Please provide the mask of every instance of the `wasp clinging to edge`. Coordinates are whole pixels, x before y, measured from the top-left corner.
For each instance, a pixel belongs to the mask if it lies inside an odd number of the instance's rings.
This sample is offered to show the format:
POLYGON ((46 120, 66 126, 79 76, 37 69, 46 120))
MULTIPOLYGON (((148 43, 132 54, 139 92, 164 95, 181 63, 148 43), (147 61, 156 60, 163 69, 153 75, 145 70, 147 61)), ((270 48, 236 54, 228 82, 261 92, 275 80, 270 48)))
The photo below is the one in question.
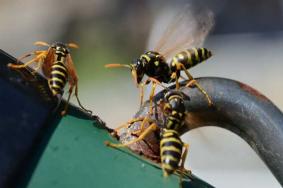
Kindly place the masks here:
MULTIPOLYGON (((143 104, 144 86, 152 81, 152 87, 150 97, 151 104, 156 84, 176 82, 176 88, 179 89, 179 81, 181 71, 184 71, 189 80, 186 86, 196 86, 207 98, 209 105, 211 105, 212 101, 204 89, 196 82, 187 69, 191 68, 207 59, 211 57, 212 53, 208 49, 200 47, 214 24, 213 14, 209 10, 194 11, 198 13, 193 13, 193 12, 188 5, 183 11, 174 18, 158 41, 153 45, 149 45, 149 49, 152 49, 143 54, 131 64, 109 64, 105 67, 126 67, 130 69, 133 78, 138 87, 140 87, 140 102, 143 104), (142 80, 145 75, 149 77, 143 82, 142 80)), ((149 43, 153 43, 150 39, 149 43)))
POLYGON ((16 64, 8 64, 9 67, 13 69, 19 69, 24 68, 31 64, 36 63, 37 65, 33 71, 38 71, 41 67, 43 75, 48 79, 49 88, 54 97, 55 96, 58 97, 60 103, 64 91, 64 88, 67 82, 69 83, 69 93, 66 104, 63 111, 61 112, 62 116, 66 114, 70 98, 73 92, 73 89, 75 89, 75 95, 79 105, 82 109, 90 113, 92 113, 91 111, 86 109, 82 106, 78 96, 78 77, 71 57, 69 48, 78 48, 78 45, 73 43, 65 44, 60 42, 56 42, 51 45, 45 42, 37 41, 34 45, 41 46, 45 46, 49 48, 46 50, 38 50, 27 54, 18 59, 19 61, 32 55, 36 56, 29 61, 22 65, 16 64))
POLYGON ((185 102, 190 100, 190 98, 182 92, 178 90, 169 90, 165 95, 163 100, 159 101, 159 104, 164 114, 164 120, 162 125, 149 117, 149 116, 137 118, 130 123, 141 121, 140 129, 133 134, 140 132, 139 137, 123 144, 115 144, 106 142, 107 145, 113 147, 124 147, 130 145, 143 139, 150 133, 158 129, 160 130, 160 148, 161 166, 165 177, 173 173, 177 170, 184 171, 184 164, 188 150, 188 145, 181 140, 179 131, 185 124, 186 111, 185 102), (149 125, 145 130, 144 127, 145 123, 149 123, 149 125))

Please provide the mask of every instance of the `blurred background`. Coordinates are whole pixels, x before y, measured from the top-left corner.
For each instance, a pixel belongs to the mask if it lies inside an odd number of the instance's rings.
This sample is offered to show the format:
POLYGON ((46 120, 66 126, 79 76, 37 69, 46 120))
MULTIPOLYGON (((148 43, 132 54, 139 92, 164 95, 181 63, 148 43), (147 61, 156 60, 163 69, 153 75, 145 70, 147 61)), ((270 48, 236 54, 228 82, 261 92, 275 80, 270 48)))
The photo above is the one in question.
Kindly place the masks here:
MULTIPOLYGON (((110 63, 130 63, 146 50, 147 41, 153 27, 155 17, 164 6, 184 5, 188 3, 199 6, 206 6, 214 12, 216 23, 213 31, 206 40, 205 46, 213 51, 214 57, 192 69, 191 72, 195 77, 214 76, 238 80, 252 86, 270 99, 282 110, 283 106, 283 77, 282 73, 283 47, 283 2, 279 0, 266 1, 262 0, 216 0, 212 1, 204 0, 187 1, 183 0, 169 1, 149 1, 118 0, 114 1, 96 0, 89 1, 85 0, 77 1, 73 0, 59 1, 28 0, 24 1, 14 0, 0 0, 0 48, 17 57, 25 53, 37 49, 32 45, 36 41, 41 40, 50 43, 55 41, 68 42, 75 42, 80 45, 80 49, 71 51, 79 77, 79 93, 82 103, 101 117, 109 126, 114 128, 132 117, 139 108, 139 92, 133 83, 128 70, 120 69, 105 69, 104 65, 110 63)), ((191 131, 181 138, 191 146, 186 164, 196 175, 217 187, 254 187, 261 188, 265 187, 276 188, 281 186, 251 148, 242 140, 238 136, 219 128, 208 127, 191 131)))

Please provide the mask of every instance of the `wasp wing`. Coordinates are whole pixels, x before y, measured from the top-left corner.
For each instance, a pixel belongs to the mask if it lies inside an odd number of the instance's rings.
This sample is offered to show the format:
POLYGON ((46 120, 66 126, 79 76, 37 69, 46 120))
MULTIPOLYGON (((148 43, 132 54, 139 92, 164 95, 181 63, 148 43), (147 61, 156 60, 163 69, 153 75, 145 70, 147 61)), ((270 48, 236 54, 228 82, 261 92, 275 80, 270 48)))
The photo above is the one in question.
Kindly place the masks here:
POLYGON ((55 52, 53 48, 49 47, 48 51, 47 49, 47 54, 42 65, 42 71, 44 75, 46 78, 50 78, 51 68, 52 64, 53 64, 55 59, 54 54, 55 56, 55 52))
POLYGON ((210 10, 206 9, 198 9, 189 5, 188 5, 183 8, 174 8, 170 7, 170 10, 164 11, 157 18, 155 22, 154 27, 152 31, 149 39, 148 50, 153 50, 158 52, 162 54, 167 58, 169 58, 181 51, 189 48, 202 46, 203 43, 208 34, 211 30, 214 24, 214 19, 213 14, 210 10), (175 11, 177 14, 173 15, 175 11), (156 38, 160 38, 157 41, 156 38))
POLYGON ((70 54, 68 54, 67 57, 66 61, 67 65, 67 67, 69 78, 69 84, 72 85, 77 85, 78 79, 78 78, 74 64, 70 54))

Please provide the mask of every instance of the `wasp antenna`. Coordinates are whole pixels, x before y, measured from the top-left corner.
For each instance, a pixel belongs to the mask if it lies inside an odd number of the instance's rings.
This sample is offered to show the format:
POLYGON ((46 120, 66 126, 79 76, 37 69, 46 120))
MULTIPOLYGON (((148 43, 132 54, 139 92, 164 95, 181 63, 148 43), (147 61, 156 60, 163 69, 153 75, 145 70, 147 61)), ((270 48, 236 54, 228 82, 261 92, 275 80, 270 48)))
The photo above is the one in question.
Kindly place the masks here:
POLYGON ((42 41, 36 41, 34 44, 34 45, 39 46, 49 46, 47 47, 51 46, 47 43, 42 41))
POLYGON ((68 43, 68 47, 73 48, 74 48, 78 49, 79 47, 77 44, 73 43, 68 43))
POLYGON ((131 72, 134 83, 138 86, 139 85, 137 81, 137 71, 134 69, 133 68, 131 72))

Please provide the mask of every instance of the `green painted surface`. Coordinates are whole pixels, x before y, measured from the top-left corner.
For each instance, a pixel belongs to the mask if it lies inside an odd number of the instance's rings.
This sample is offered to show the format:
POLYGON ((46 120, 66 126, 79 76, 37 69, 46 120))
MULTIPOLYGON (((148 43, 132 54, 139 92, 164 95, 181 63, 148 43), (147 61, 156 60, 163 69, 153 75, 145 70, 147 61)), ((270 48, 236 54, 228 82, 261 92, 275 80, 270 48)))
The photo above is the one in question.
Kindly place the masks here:
MULTIPOLYGON (((161 170, 147 161, 142 160, 141 157, 135 155, 126 149, 120 150, 109 148, 104 145, 105 140, 115 141, 104 129, 98 128, 89 120, 82 119, 68 115, 62 119, 52 136, 42 156, 39 161, 27 186, 29 188, 60 188, 64 187, 68 188, 109 187, 152 187, 156 188, 161 187, 178 187, 179 181, 178 176, 173 175, 167 179, 163 178, 161 170)), ((189 186, 192 187, 207 187, 205 186, 189 186)))

